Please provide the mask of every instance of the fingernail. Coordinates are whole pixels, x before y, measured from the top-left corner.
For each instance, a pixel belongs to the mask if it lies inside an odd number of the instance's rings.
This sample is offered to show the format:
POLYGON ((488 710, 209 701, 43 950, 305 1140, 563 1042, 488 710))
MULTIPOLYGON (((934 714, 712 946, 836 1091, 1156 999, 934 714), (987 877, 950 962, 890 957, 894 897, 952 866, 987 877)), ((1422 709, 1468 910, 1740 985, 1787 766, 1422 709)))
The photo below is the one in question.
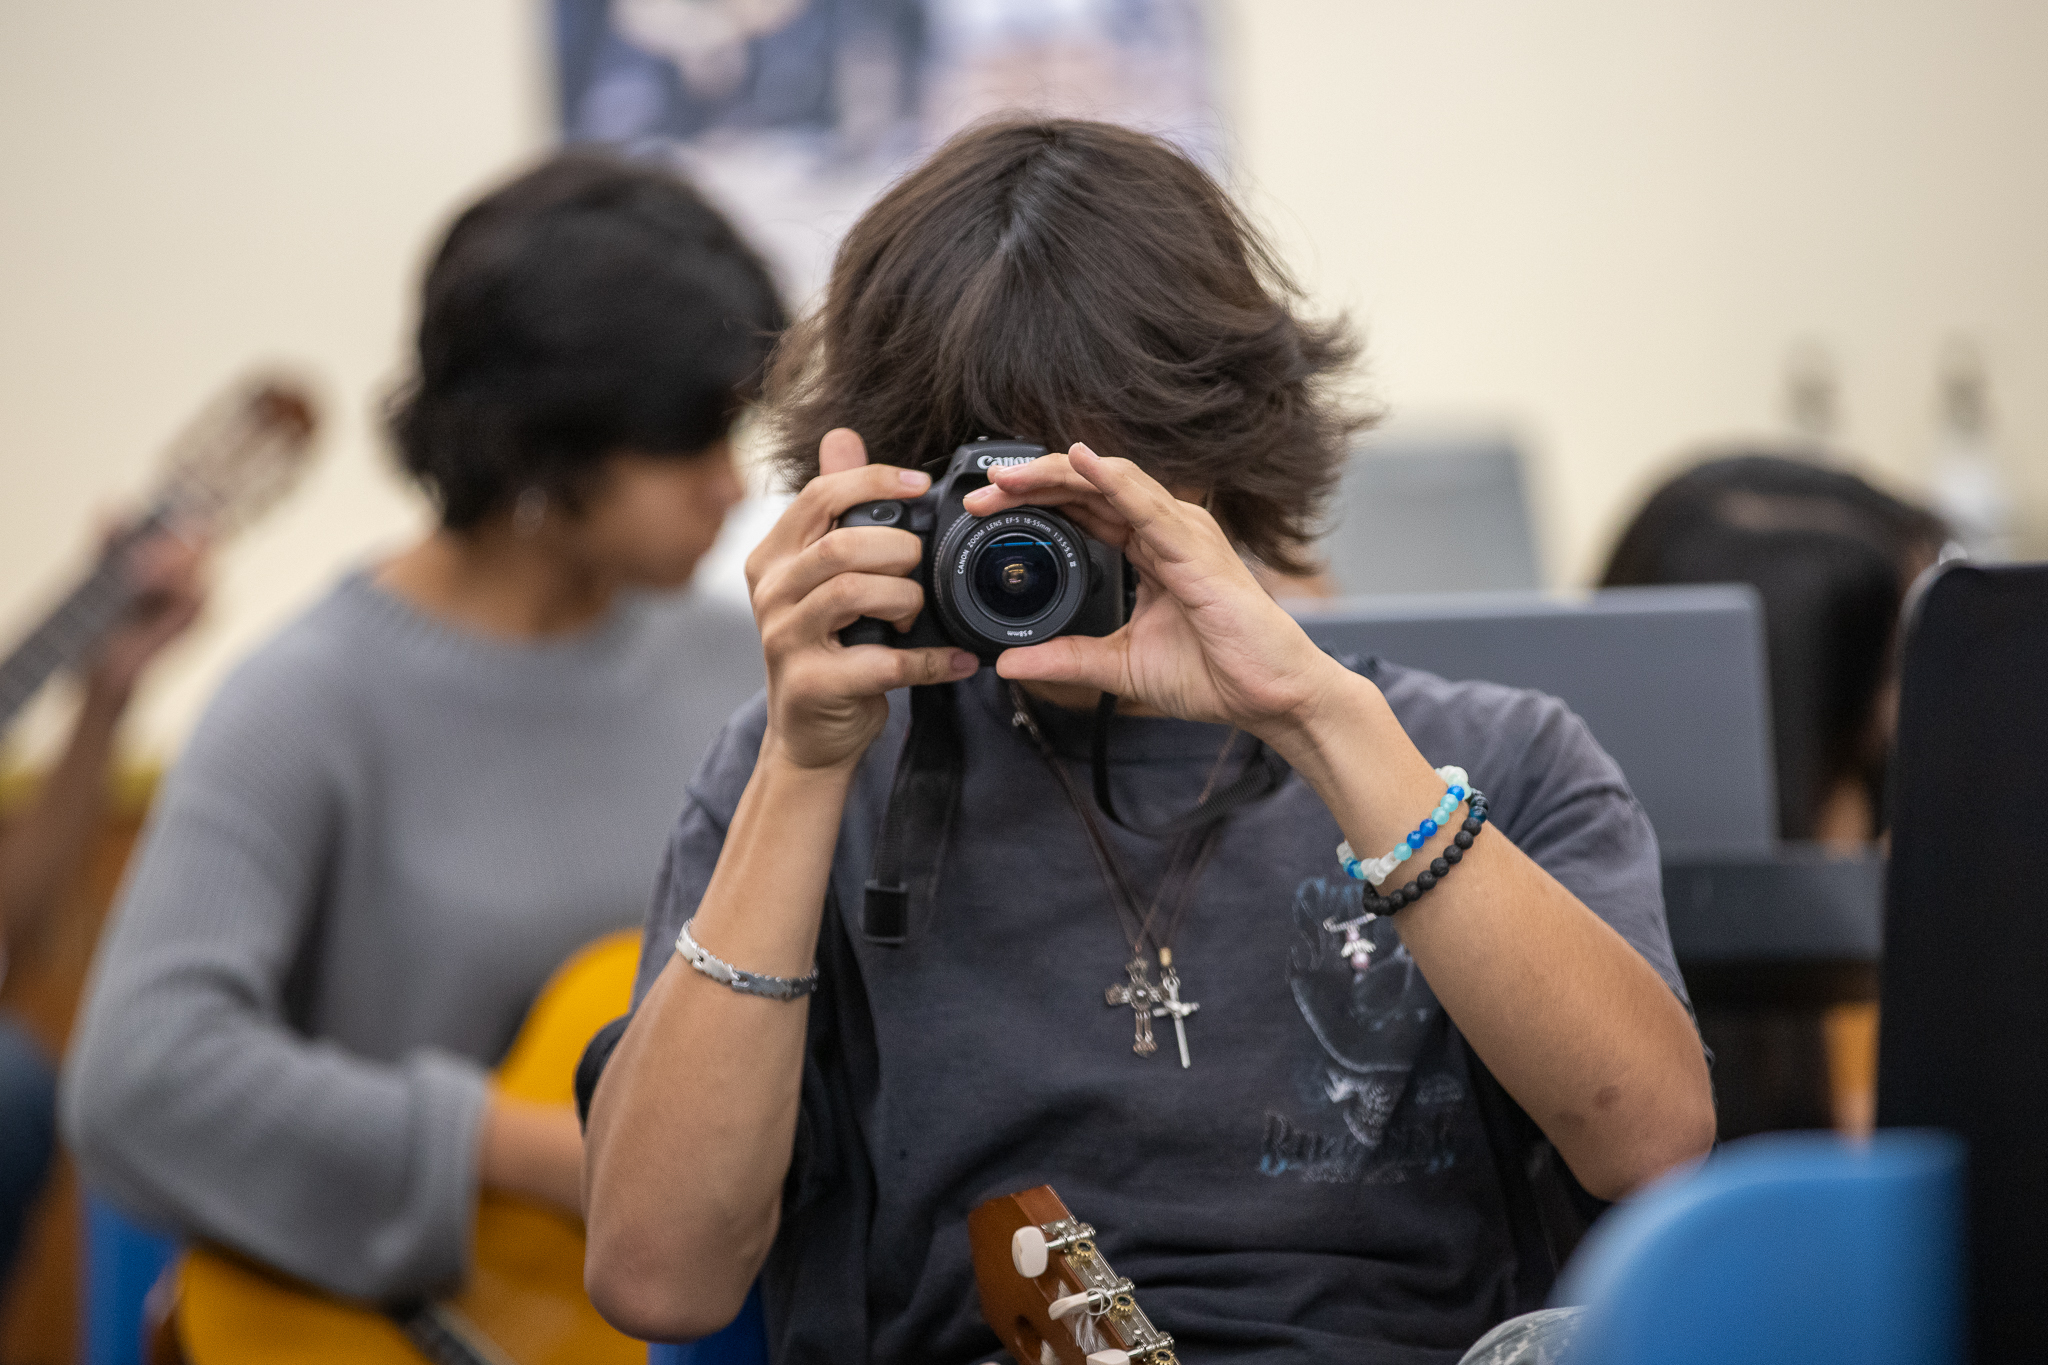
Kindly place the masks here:
POLYGON ((1070 447, 1070 453, 1084 453, 1092 457, 1096 454, 1086 443, 1076 442, 1070 447))
POLYGON ((906 469, 900 472, 901 483, 906 487, 913 490, 921 490, 929 484, 931 477, 922 471, 906 469))
POLYGON ((962 651, 955 651, 951 660, 953 671, 964 676, 979 670, 979 660, 975 655, 962 651))

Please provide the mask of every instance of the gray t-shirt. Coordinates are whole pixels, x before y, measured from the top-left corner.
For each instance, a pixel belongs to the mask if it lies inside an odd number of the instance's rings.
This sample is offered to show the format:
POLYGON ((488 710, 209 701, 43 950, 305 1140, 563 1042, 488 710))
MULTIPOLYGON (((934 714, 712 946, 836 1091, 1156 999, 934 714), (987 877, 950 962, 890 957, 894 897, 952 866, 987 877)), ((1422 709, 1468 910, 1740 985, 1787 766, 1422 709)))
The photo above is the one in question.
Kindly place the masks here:
MULTIPOLYGON (((1480 1110, 1485 1077, 1386 920, 1370 925, 1379 950, 1359 977, 1322 921, 1360 901, 1332 855, 1341 833, 1322 801, 1300 777, 1230 818, 1172 945, 1185 996, 1201 1006, 1187 1024, 1193 1068, 1184 1070, 1166 1021, 1156 1055, 1134 1054, 1132 1011, 1104 1004, 1130 954, 1074 809, 1013 717, 1005 687, 989 669, 956 689, 966 762, 960 806, 931 916, 898 948, 865 941, 859 920, 872 849, 908 717, 902 694, 857 778, 833 862, 796 1150, 780 1232, 762 1279, 775 1360, 970 1365, 999 1349, 980 1317, 965 1222, 982 1199, 1047 1182, 1098 1232, 1105 1254, 1189 1360, 1212 1362, 1449 1362, 1527 1296, 1509 1210, 1514 1199, 1480 1110)), ((1459 763, 1490 798, 1495 825, 1623 935, 1682 996, 1664 917, 1655 837, 1617 768, 1563 704, 1541 695, 1371 663, 1364 667, 1431 764, 1459 763)), ((638 990, 643 993, 705 889, 761 741, 764 709, 742 711, 707 759, 672 842, 650 921, 638 990)), ((1109 738, 1114 794, 1125 819, 1153 823, 1191 806, 1225 739, 1221 728, 1189 722, 1117 717, 1109 738)), ((1085 793, 1090 718, 1039 705, 1047 732, 1085 793)), ((1164 872, 1167 845, 1113 828, 1109 834, 1145 900, 1164 872)))

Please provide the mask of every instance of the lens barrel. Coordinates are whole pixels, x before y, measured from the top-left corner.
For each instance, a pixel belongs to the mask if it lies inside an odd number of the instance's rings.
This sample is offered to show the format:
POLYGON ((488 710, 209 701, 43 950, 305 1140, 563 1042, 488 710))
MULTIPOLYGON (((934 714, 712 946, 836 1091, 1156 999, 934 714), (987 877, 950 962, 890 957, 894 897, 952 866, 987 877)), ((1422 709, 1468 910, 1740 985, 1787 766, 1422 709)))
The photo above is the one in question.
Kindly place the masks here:
POLYGON ((1060 634, 1082 607, 1088 591, 1089 560, 1084 536, 1066 517, 1044 508, 1024 507, 983 519, 964 517, 947 527, 935 552, 932 576, 935 604, 949 631, 962 645, 988 657, 1005 648, 1034 643, 1060 634))

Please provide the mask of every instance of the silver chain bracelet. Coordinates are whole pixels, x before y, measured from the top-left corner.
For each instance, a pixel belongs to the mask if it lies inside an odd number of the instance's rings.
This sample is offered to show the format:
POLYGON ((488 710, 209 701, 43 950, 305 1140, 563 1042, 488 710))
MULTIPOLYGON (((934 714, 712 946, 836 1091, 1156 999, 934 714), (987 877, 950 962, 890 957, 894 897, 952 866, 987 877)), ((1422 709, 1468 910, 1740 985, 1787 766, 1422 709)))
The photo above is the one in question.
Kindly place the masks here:
POLYGON ((800 999, 815 991, 819 982, 819 971, 815 965, 805 976, 792 978, 753 973, 740 969, 708 952, 690 934, 693 917, 682 926, 676 941, 676 951, 698 972, 739 992, 784 1002, 800 999))

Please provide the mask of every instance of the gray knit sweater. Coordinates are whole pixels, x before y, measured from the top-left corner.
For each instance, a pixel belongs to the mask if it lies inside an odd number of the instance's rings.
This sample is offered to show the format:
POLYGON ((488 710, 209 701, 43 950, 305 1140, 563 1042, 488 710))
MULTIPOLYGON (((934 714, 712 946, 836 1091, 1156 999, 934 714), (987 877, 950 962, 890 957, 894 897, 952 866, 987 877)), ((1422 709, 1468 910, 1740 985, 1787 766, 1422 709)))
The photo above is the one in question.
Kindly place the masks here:
POLYGON ((84 1017, 66 1066, 63 1123, 89 1183, 144 1218, 233 1247, 310 1282, 353 1295, 385 1299, 452 1288, 466 1270, 485 1079, 553 967, 590 938, 643 921, 664 843, 697 763, 728 714, 761 686, 760 645, 745 615, 692 600, 631 599, 584 637, 537 646, 496 643, 434 623, 356 573, 243 664, 220 690, 161 793, 96 964, 84 1017))

